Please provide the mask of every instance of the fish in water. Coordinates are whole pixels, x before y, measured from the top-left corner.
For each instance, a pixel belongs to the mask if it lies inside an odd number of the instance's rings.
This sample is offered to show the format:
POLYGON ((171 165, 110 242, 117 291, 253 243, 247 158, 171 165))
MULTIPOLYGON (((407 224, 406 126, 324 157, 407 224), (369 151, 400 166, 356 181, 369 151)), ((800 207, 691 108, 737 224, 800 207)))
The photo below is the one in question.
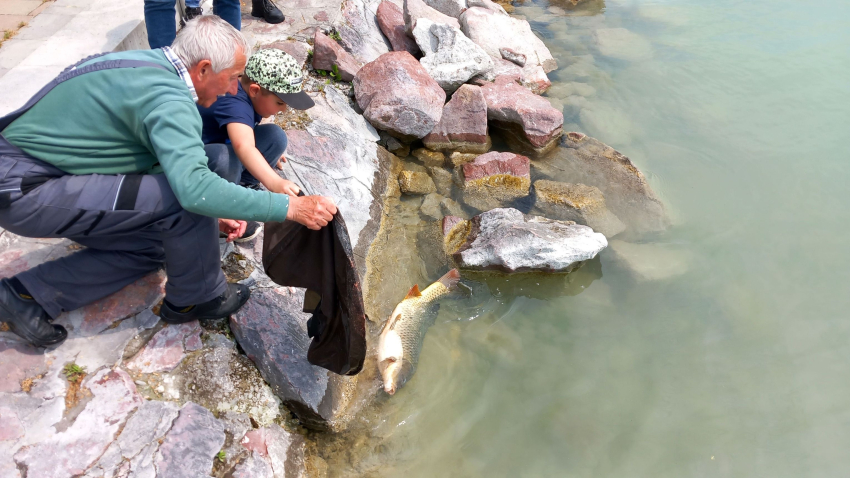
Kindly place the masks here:
POLYGON ((433 310, 438 307, 437 300, 457 289, 460 276, 457 269, 453 269, 420 293, 418 285, 414 285, 403 300, 395 308, 384 326, 379 338, 377 353, 379 370, 383 379, 384 389, 391 396, 408 381, 415 371, 426 331, 437 317, 433 310))

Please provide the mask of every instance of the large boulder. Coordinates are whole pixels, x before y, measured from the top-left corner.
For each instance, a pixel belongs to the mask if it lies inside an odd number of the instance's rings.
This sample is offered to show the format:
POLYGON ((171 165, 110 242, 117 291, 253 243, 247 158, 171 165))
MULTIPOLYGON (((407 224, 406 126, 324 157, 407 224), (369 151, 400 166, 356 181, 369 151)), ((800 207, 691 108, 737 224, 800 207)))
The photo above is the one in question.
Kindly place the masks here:
POLYGON ((491 144, 487 128, 487 105, 480 87, 472 85, 462 85, 452 96, 451 100, 444 106, 441 119, 437 126, 422 140, 426 147, 433 150, 452 151, 467 153, 486 153, 489 149, 491 144))
POLYGON ((668 228, 671 222, 663 203, 654 192, 641 172, 631 160, 616 150, 593 138, 577 132, 572 132, 563 136, 562 147, 557 149, 556 153, 540 164, 541 168, 552 166, 558 177, 573 183, 579 183, 598 188, 604 196, 606 205, 628 228, 626 233, 636 235, 662 231, 668 228))
POLYGON ((470 83, 481 86, 493 82, 514 81, 527 88, 533 93, 538 95, 546 92, 552 86, 551 82, 543 69, 540 65, 528 63, 521 67, 514 63, 502 58, 493 58, 493 69, 473 78, 470 83))
POLYGON ((383 34, 377 22, 375 12, 377 7, 376 2, 367 0, 345 0, 342 5, 342 14, 344 21, 340 22, 337 27, 340 37, 340 44, 362 64, 373 61, 381 55, 390 51, 390 46, 383 34))
POLYGON ((426 18, 437 24, 443 24, 460 29, 460 25, 458 19, 444 14, 428 5, 422 0, 404 0, 403 7, 403 13, 406 32, 411 35, 415 28, 419 19, 426 18))
POLYGON ((425 0, 425 3, 436 10, 450 17, 457 18, 461 15, 461 13, 467 9, 467 0, 425 0))
POLYGON ((559 221, 533 216, 528 216, 515 209, 507 208, 498 208, 483 213, 472 218, 466 226, 456 218, 444 220, 444 232, 448 228, 452 243, 457 245, 451 256, 462 269, 483 270, 495 270, 509 273, 530 271, 547 272, 569 272, 595 256, 607 246, 607 241, 603 234, 593 232, 591 228, 568 221, 559 221))
POLYGON ((468 205, 481 211, 503 206, 514 200, 528 195, 530 184, 530 161, 528 157, 523 156, 512 153, 503 153, 495 151, 478 156, 474 161, 461 165, 464 179, 463 194, 463 200, 468 205))
POLYGON ((549 151, 555 147, 561 135, 564 118, 563 113, 555 108, 545 98, 535 95, 527 89, 512 81, 497 81, 499 82, 485 84, 482 88, 488 110, 488 118, 492 127, 502 132, 512 149, 530 154, 539 155, 549 151))
POLYGON ((490 71, 493 67, 493 61, 485 51, 466 37, 459 29, 447 25, 435 23, 426 18, 419 20, 413 31, 413 35, 421 51, 425 56, 419 61, 430 75, 445 90, 450 93, 454 91, 474 76, 490 71))
POLYGON ((357 104, 363 112, 363 116, 375 127, 386 131, 397 138, 407 141, 424 137, 434 128, 441 118, 446 96, 445 92, 412 55, 405 51, 387 53, 362 68, 355 77, 353 83, 357 104))
POLYGON ((534 212, 551 219, 575 221, 580 224, 586 225, 610 238, 624 230, 625 226, 619 218, 608 210, 603 194, 598 188, 581 184, 574 184, 545 180, 534 181, 535 204, 534 212))
POLYGON ((351 54, 347 52, 335 41, 317 29, 314 36, 314 50, 312 63, 313 69, 332 71, 335 65, 343 81, 351 82, 359 69, 360 66, 351 54))
POLYGON ((526 20, 511 17, 504 13, 492 9, 480 7, 472 7, 463 12, 460 17, 461 29, 467 37, 483 48, 489 55, 495 58, 501 58, 500 49, 509 49, 516 53, 524 55, 526 59, 526 64, 540 65, 547 73, 557 68, 557 63, 546 46, 533 32, 529 24, 526 20))
POLYGON ((378 7, 376 16, 378 24, 381 30, 390 42, 393 51, 407 51, 416 57, 422 54, 414 39, 407 35, 405 31, 405 26, 403 13, 401 8, 388 0, 383 0, 378 7))

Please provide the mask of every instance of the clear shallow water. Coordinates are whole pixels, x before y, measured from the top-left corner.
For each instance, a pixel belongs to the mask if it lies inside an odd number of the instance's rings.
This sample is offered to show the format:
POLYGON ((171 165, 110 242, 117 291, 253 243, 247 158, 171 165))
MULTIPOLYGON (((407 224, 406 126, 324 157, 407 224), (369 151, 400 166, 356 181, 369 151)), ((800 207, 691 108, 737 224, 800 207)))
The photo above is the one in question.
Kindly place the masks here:
POLYGON ((685 273, 664 281, 636 281, 607 250, 568 283, 519 278, 490 282, 490 288, 461 303, 445 305, 428 333, 417 375, 395 397, 382 399, 380 416, 363 419, 381 442, 355 458, 347 473, 405 477, 460 476, 515 477, 847 476, 850 471, 850 176, 850 3, 845 0, 785 1, 608 0, 600 14, 584 15, 541 0, 518 5, 517 14, 525 15, 559 61, 550 96, 564 105, 567 128, 588 133, 632 158, 677 217, 675 227, 650 241, 686 254, 690 265, 685 273), (638 36, 621 47, 600 52, 593 32, 601 28, 624 28, 638 36))

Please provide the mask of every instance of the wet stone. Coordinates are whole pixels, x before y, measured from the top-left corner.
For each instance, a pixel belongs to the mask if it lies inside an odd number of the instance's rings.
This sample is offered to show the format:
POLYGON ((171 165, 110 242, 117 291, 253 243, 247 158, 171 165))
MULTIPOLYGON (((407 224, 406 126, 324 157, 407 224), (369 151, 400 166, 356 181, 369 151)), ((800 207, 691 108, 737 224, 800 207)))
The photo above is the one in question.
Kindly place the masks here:
POLYGON ((451 172, 440 166, 430 166, 426 169, 434 182, 437 192, 438 193, 444 196, 449 196, 452 194, 453 186, 453 180, 451 172))
POLYGON ((443 113, 439 123, 428 135, 423 138, 423 142, 430 150, 454 151, 464 153, 486 153, 491 145, 487 127, 487 105, 480 87, 472 85, 462 85, 452 96, 450 100, 443 108, 443 113))
POLYGON ((482 211, 502 206, 514 200, 528 195, 530 186, 530 161, 527 157, 511 153, 502 153, 493 151, 479 156, 473 161, 462 166, 464 179, 463 194, 463 201, 470 206, 482 211))
POLYGON ((451 165, 456 167, 473 161, 480 155, 478 154, 470 153, 452 152, 449 157, 449 161, 451 165))
POLYGON ((443 215, 442 215, 440 207, 441 202, 444 198, 440 195, 436 193, 426 195, 420 208, 420 212, 424 215, 432 219, 441 219, 443 215))
POLYGON ((415 194, 422 195, 436 192, 436 187, 433 181, 427 173, 422 172, 402 171, 399 175, 399 185, 402 192, 406 194, 415 194))
POLYGON ((444 166, 446 158, 443 153, 426 148, 418 148, 412 152, 412 155, 421 161, 427 166, 444 166))
POLYGON ((534 182, 535 201, 534 212, 551 219, 575 221, 580 224, 586 225, 610 238, 625 230, 625 226, 606 206, 604 197, 601 191, 597 188, 580 184, 563 183, 549 180, 539 180, 534 182))

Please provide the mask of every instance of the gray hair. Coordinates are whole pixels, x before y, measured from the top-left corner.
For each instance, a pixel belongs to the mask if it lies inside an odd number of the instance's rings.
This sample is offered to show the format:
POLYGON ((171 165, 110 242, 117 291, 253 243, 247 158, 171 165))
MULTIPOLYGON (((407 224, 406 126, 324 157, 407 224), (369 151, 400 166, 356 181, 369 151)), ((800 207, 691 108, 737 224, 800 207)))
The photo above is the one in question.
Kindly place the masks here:
POLYGON ((250 44, 241 33, 219 17, 214 15, 203 15, 191 20, 179 31, 171 47, 173 51, 189 69, 202 60, 209 60, 215 73, 234 66, 236 53, 240 50, 247 57, 251 52, 250 44))

